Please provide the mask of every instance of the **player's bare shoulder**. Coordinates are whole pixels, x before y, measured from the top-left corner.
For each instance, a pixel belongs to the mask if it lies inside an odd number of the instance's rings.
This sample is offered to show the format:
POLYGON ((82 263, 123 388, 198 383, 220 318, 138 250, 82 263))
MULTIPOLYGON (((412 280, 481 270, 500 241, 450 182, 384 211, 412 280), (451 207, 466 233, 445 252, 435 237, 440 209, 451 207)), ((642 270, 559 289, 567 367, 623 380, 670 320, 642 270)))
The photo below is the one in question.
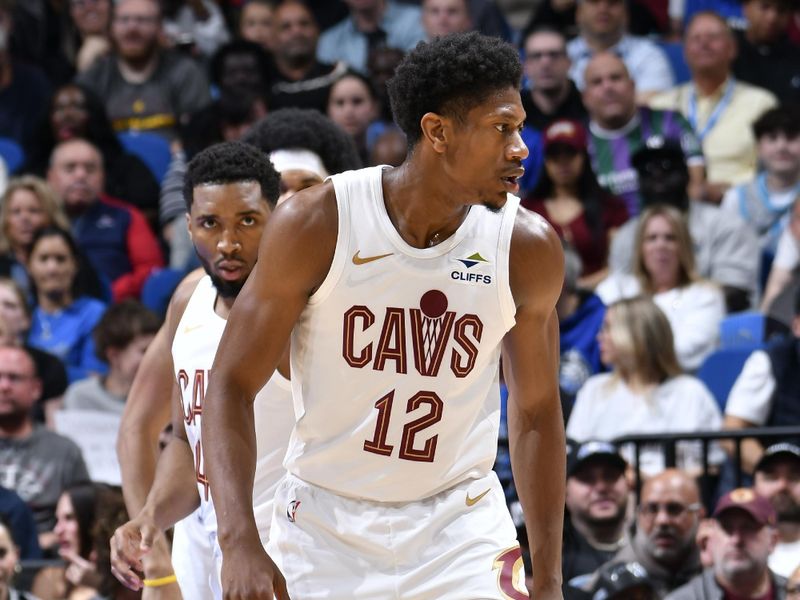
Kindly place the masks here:
POLYGON ((561 290, 564 264, 562 245, 556 233, 547 221, 540 215, 521 207, 517 212, 512 235, 509 266, 511 286, 515 301, 518 307, 531 301, 555 302, 561 290))

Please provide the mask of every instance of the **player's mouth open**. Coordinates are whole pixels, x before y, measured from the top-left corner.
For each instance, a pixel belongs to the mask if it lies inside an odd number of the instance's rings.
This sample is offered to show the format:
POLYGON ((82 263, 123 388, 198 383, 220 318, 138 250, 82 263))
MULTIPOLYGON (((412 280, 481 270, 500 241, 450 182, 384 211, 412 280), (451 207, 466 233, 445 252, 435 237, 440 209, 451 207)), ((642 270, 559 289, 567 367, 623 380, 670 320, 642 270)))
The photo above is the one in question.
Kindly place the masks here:
POLYGON ((519 190, 519 177, 515 175, 513 176, 507 176, 501 177, 507 192, 513 193, 517 193, 519 190))

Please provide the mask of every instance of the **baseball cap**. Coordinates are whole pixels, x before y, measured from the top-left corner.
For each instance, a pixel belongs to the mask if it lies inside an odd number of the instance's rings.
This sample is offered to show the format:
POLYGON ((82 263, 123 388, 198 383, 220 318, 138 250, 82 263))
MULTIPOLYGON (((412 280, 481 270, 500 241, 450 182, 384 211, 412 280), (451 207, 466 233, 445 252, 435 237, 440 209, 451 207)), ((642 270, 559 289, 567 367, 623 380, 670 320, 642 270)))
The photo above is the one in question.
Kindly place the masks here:
POLYGON ((599 459, 610 463, 623 471, 627 468, 627 463, 622 457, 614 444, 604 441, 593 440, 582 443, 578 443, 573 441, 568 443, 567 454, 567 477, 571 476, 587 461, 591 459, 599 459))
POLYGON ((654 135, 646 139, 644 145, 635 152, 631 158, 631 163, 637 171, 641 171, 648 162, 656 160, 668 160, 685 165, 685 156, 682 148, 680 144, 677 140, 669 139, 659 135, 654 135))
POLYGON ((578 151, 584 151, 587 147, 587 136, 585 128, 577 121, 565 119, 560 119, 553 122, 544 130, 542 139, 545 152, 553 145, 561 145, 570 147, 578 151))
POLYGON ((640 563, 634 561, 625 563, 615 562, 606 564, 597 570, 597 580, 592 590, 592 600, 620 600, 632 598, 655 598, 652 585, 647 572, 640 563))
POLYGON ((782 456, 790 456, 800 461, 800 446, 787 442, 780 442, 767 447, 762 457, 756 465, 755 472, 763 469, 776 458, 782 456))
POLYGON ((733 509, 745 510, 756 522, 762 525, 769 525, 774 526, 777 520, 775 511, 771 503, 765 498, 759 495, 750 488, 737 488, 726 494, 719 500, 712 516, 717 520, 723 512, 733 509))

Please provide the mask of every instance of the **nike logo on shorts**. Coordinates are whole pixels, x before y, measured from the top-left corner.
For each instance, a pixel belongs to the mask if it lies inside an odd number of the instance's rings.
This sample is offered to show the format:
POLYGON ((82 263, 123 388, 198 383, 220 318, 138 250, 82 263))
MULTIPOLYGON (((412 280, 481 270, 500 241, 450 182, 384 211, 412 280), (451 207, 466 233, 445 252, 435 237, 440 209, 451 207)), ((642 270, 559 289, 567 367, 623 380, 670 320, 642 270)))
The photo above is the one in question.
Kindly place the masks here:
POLYGON ((473 498, 470 497, 469 492, 467 492, 465 502, 468 507, 474 506, 478 502, 491 491, 491 488, 486 490, 477 496, 473 498))

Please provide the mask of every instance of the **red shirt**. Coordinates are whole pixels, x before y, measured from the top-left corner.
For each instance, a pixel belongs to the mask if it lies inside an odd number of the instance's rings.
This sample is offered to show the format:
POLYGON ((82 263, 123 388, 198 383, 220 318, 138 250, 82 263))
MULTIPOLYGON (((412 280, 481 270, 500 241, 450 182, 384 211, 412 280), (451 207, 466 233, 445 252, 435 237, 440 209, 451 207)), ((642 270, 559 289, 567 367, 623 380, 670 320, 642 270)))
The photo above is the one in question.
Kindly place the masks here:
POLYGON ((559 237, 568 242, 578 252, 583 264, 583 276, 589 275, 605 267, 607 262, 609 248, 608 239, 608 231, 617 228, 626 222, 629 216, 625 203, 620 199, 614 196, 605 196, 601 199, 603 203, 600 216, 602 235, 596 235, 591 229, 583 211, 567 225, 561 225, 554 223, 546 207, 545 201, 541 199, 528 198, 522 201, 523 206, 543 216, 553 227, 559 237))

